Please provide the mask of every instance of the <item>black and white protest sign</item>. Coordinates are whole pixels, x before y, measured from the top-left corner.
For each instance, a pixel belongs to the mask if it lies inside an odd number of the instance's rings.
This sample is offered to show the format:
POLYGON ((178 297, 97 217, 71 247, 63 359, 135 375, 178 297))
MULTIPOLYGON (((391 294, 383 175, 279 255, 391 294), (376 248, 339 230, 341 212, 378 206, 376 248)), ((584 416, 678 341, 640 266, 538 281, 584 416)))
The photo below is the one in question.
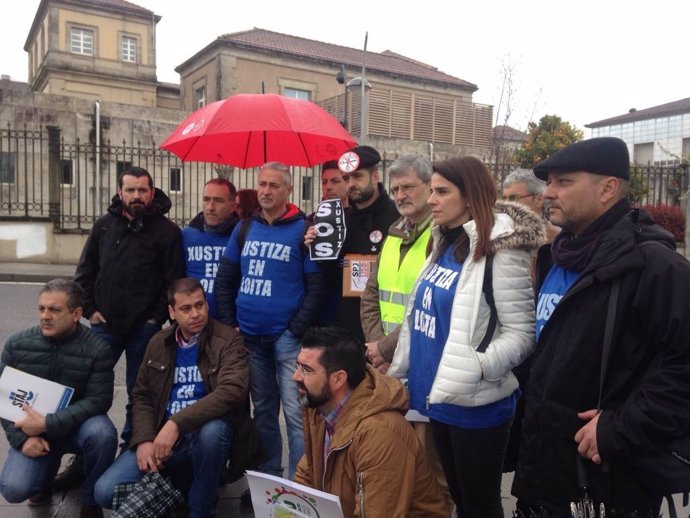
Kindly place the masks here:
POLYGON ((344 209, 340 199, 323 200, 318 206, 314 216, 314 224, 316 232, 316 237, 310 247, 310 258, 315 261, 333 260, 337 259, 343 246, 346 234, 346 229, 344 209))

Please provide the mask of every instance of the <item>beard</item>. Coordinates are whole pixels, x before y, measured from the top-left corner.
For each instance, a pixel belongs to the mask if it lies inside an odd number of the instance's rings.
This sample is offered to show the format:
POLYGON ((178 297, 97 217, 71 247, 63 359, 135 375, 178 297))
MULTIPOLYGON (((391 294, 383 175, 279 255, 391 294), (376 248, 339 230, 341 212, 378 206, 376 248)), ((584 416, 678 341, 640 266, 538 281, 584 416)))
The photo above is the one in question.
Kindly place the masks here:
POLYGON ((123 202, 123 207, 124 211, 135 219, 139 217, 144 214, 150 205, 147 205, 142 202, 128 203, 123 202))
POLYGON ((369 200, 374 196, 375 190, 373 183, 371 183, 366 187, 362 188, 355 191, 349 191, 349 196, 351 200, 357 203, 361 203, 365 202, 369 200))
POLYGON ((324 405, 333 397, 329 386, 325 385, 322 391, 318 393, 309 392, 303 384, 298 383, 298 387, 305 392, 299 393, 299 402, 303 407, 314 408, 318 408, 324 405))

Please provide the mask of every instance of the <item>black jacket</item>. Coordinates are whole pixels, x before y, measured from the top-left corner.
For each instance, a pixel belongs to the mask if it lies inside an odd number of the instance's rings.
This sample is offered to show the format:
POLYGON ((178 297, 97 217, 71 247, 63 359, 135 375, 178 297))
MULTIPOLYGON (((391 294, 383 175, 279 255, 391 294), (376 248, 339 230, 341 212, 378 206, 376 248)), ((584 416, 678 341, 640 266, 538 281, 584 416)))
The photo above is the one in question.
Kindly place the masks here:
POLYGON ((521 500, 569 516, 569 502, 578 500, 581 495, 577 475, 577 447, 573 436, 585 424, 576 413, 597 408, 603 337, 612 280, 620 277, 621 284, 611 351, 602 394, 601 413, 597 428, 597 444, 603 463, 598 465, 585 461, 590 495, 595 500, 620 511, 648 508, 660 499, 645 491, 626 466, 626 459, 638 453, 661 449, 670 438, 690 432, 690 263, 675 251, 672 236, 653 223, 644 212, 633 210, 616 223, 602 240, 586 268, 558 304, 541 332, 533 358, 529 382, 525 391, 525 414, 522 427, 522 439, 512 492, 521 500), (636 246, 643 241, 657 241, 645 246, 636 246))
MULTIPOLYGON (((218 235, 229 237, 234 229, 235 226, 240 220, 236 213, 233 212, 218 231, 218 235)), ((189 226, 202 232, 206 232, 205 223, 203 212, 199 212, 189 223, 189 226)))
POLYGON ((165 216, 172 204, 169 199, 160 189, 156 189, 151 209, 141 217, 131 222, 122 213, 122 204, 118 195, 114 196, 107 213, 96 221, 83 250, 76 272, 75 281, 81 285, 87 295, 83 313, 88 318, 97 310, 105 316, 107 329, 113 334, 126 337, 148 320, 153 318, 160 326, 167 318, 167 288, 171 282, 186 275, 180 228, 165 216))
POLYGON ((356 254, 368 254, 377 255, 380 251, 391 224, 400 217, 394 202, 387 194, 382 184, 378 183, 379 197, 370 205, 363 209, 358 209, 354 202, 350 202, 350 209, 346 214, 346 222, 347 232, 343 250, 345 254, 351 253, 356 254))
MULTIPOLYGON (((46 416, 46 436, 50 443, 50 438, 65 436, 74 430, 90 417, 106 414, 112 404, 114 381, 113 367, 114 363, 110 347, 86 327, 80 324, 74 333, 58 339, 44 337, 39 327, 33 327, 11 336, 5 344, 0 363, 0 374, 6 365, 73 388, 74 392, 68 406, 64 409, 46 416)), ((28 437, 10 421, 1 419, 2 425, 5 430, 9 444, 13 447, 19 449, 28 437)))
MULTIPOLYGON (((347 234, 343 249, 343 254, 371 254, 375 258, 380 252, 390 227, 400 216, 394 203, 384 189, 383 185, 378 183, 379 197, 369 206, 363 209, 358 209, 354 203, 350 203, 350 210, 346 219, 347 234)), ((343 297, 339 308, 338 321, 339 325, 351 330, 360 341, 365 341, 360 319, 360 297, 343 297)), ((341 268, 338 289, 342 291, 342 270, 341 268)))

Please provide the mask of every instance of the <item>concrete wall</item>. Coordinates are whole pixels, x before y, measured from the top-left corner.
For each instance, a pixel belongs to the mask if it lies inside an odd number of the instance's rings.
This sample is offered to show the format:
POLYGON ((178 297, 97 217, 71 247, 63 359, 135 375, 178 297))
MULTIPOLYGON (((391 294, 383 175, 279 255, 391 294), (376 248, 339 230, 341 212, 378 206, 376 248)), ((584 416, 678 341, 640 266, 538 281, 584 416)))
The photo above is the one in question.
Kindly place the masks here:
MULTIPOLYGON (((6 127, 9 122, 14 129, 21 129, 25 126, 32 130, 43 126, 51 125, 60 127, 66 143, 72 143, 79 139, 82 143, 95 142, 95 101, 67 96, 26 91, 6 90, 0 89, 0 124, 6 127)), ((187 111, 131 105, 104 101, 101 105, 101 141, 104 146, 108 140, 114 145, 122 145, 123 139, 129 145, 158 145, 186 117, 187 111)))
POLYGON ((83 234, 54 234, 52 223, 44 223, 0 222, 0 262, 21 262, 55 264, 76 264, 88 236, 83 234))

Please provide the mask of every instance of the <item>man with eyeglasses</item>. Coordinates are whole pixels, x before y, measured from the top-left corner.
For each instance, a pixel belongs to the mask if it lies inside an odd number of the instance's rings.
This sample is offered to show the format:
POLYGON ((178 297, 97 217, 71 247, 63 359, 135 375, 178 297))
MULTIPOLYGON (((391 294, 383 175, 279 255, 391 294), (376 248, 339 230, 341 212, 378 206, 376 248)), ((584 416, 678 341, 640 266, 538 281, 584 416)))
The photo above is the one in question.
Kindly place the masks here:
POLYGON ((408 298, 427 255, 427 246, 430 236, 431 210, 427 202, 429 195, 429 186, 432 170, 431 162, 424 156, 408 154, 400 157, 392 163, 389 172, 393 199, 401 216, 390 227, 377 261, 376 274, 369 277, 361 302, 360 315, 365 338, 368 358, 374 367, 385 373, 394 353, 408 298))
POLYGON ((555 236, 560 232, 560 228, 550 223, 545 215, 543 191, 546 189, 546 183, 535 176, 531 170, 518 168, 511 172, 505 179, 503 183, 503 199, 521 203, 539 215, 544 220, 548 243, 552 242, 555 236))
MULTIPOLYGON (((389 197, 380 181, 380 173, 378 165, 381 160, 379 152, 371 146, 358 146, 343 154, 338 161, 338 166, 347 182, 350 202, 350 210, 346 222, 347 232, 343 250, 343 254, 371 255, 373 261, 381 249, 390 226, 399 216, 396 205, 389 197)), ((360 321, 360 296, 343 297, 340 307, 338 324, 352 330, 360 340, 364 342, 364 335, 360 321)))
POLYGON ((436 480, 432 475, 423 450, 403 415, 408 405, 408 396, 400 381, 383 375, 367 365, 360 345, 348 330, 334 327, 326 328, 312 327, 302 337, 301 348, 292 379, 296 382, 303 411, 305 454, 299 462, 295 476, 296 482, 339 496, 344 516, 360 518, 366 516, 400 518, 407 517, 444 518, 450 516, 450 509, 436 480))

